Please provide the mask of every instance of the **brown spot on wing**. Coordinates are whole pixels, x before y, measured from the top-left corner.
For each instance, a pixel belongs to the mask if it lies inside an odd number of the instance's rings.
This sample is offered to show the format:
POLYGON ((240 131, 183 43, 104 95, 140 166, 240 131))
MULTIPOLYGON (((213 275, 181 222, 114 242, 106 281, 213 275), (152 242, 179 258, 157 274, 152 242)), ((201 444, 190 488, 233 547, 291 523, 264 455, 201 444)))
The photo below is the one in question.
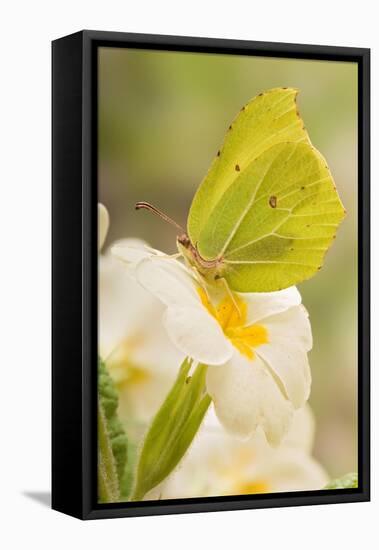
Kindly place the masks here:
POLYGON ((270 196, 269 200, 269 204, 272 208, 276 208, 277 204, 277 197, 275 196, 270 196))

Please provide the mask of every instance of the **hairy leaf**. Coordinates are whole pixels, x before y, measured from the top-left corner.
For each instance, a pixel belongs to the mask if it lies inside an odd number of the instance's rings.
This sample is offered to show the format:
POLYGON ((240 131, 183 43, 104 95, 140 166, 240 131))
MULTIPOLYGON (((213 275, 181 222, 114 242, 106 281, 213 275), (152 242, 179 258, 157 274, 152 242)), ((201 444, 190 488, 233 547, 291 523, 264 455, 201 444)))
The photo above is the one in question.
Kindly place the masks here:
POLYGON ((333 480, 326 485, 325 489, 341 489, 354 488, 358 488, 358 474, 356 473, 349 473, 340 478, 333 480))
POLYGON ((116 390, 104 363, 99 359, 98 366, 98 439, 99 492, 99 500, 102 502, 113 502, 119 500, 124 494, 128 445, 127 438, 121 423, 117 416, 118 399, 116 390))

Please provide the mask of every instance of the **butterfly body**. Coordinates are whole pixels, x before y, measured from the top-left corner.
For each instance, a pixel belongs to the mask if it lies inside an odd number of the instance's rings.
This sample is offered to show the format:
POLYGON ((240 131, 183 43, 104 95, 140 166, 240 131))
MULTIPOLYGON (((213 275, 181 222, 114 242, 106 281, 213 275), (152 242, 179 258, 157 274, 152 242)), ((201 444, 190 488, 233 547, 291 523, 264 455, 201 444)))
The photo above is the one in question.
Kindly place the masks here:
POLYGON ((216 280, 222 278, 225 268, 222 257, 218 257, 208 260, 202 257, 197 248, 197 247, 192 244, 190 239, 186 233, 177 238, 177 244, 179 252, 182 254, 188 264, 195 269, 207 280, 211 282, 216 280))

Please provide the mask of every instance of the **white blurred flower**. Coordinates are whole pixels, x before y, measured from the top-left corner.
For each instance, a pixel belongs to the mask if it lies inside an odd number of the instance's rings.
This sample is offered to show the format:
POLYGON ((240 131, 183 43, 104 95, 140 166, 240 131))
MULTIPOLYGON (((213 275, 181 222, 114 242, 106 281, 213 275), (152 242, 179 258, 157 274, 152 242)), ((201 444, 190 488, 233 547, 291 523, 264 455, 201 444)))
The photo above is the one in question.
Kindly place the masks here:
POLYGON ((105 240, 108 231, 109 225, 109 215, 107 210, 103 204, 98 203, 98 251, 100 252, 105 240))
MULTIPOLYGON (((99 311, 98 315, 99 353, 100 357, 105 360, 110 373, 118 388, 119 400, 119 417, 128 424, 132 421, 143 424, 151 419, 167 394, 177 374, 177 368, 184 356, 172 345, 161 323, 163 305, 133 279, 133 272, 128 270, 110 254, 99 255, 99 311)), ((103 206, 99 204, 99 244, 104 242, 109 223, 107 212, 103 206)), ((126 246, 146 247, 144 242, 132 239, 126 239, 120 243, 126 246)))
POLYGON ((313 443, 314 423, 310 408, 306 407, 295 412, 290 430, 279 446, 275 448, 268 445, 260 429, 250 440, 243 442, 232 437, 218 424, 213 421, 211 409, 191 447, 179 466, 162 484, 147 495, 147 499, 189 498, 193 497, 249 494, 322 489, 328 481, 328 476, 320 464, 310 455, 313 443))
POLYGON ((117 245, 111 249, 114 255, 128 264, 134 266, 135 275, 140 284, 160 300, 166 307, 163 318, 163 323, 171 340, 181 352, 199 362, 209 365, 207 376, 207 390, 213 399, 217 415, 226 429, 242 437, 250 437, 260 425, 263 429, 268 441, 277 445, 288 430, 294 410, 303 406, 309 397, 311 378, 307 354, 312 346, 312 335, 307 312, 301 304, 301 296, 295 287, 272 293, 220 293, 202 286, 190 270, 178 261, 151 250, 142 249, 137 246, 117 245))

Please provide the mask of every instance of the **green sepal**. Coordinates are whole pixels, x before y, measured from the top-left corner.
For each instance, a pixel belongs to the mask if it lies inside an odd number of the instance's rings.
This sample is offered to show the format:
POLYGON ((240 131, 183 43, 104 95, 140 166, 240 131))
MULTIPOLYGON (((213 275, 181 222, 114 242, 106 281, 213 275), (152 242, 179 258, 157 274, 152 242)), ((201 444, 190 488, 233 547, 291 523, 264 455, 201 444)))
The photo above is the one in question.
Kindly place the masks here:
POLYGON ((188 376, 192 362, 186 358, 181 366, 178 376, 172 388, 155 417, 146 435, 141 452, 137 468, 136 484, 133 495, 132 500, 142 500, 145 494, 164 480, 174 469, 182 458, 191 443, 199 428, 206 412, 211 402, 211 398, 205 393, 205 379, 207 367, 203 365, 198 365, 194 372, 193 376, 188 376))
POLYGON ((354 488, 358 488, 358 474, 356 473, 349 473, 339 478, 335 479, 329 482, 325 487, 325 489, 341 489, 354 488))
POLYGON ((117 393, 112 380, 107 370, 104 362, 99 359, 98 364, 98 494, 99 502, 114 502, 118 501, 125 496, 125 482, 128 447, 126 434, 120 421, 117 416, 118 398, 117 393))

